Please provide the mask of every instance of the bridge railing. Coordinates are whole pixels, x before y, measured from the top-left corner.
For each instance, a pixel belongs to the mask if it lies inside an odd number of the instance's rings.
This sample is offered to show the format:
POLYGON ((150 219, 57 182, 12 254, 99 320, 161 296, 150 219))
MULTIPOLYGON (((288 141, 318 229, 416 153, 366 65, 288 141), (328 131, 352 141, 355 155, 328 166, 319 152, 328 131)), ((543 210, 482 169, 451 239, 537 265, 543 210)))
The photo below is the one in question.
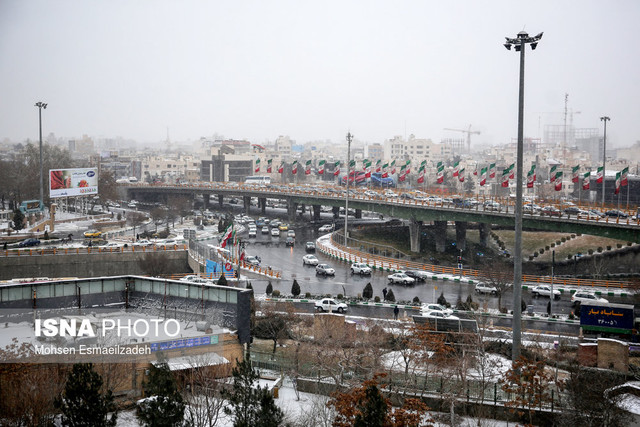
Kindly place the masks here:
MULTIPOLYGON (((469 277, 480 281, 487 274, 480 270, 470 269, 460 269, 451 267, 428 264, 375 255, 345 246, 334 239, 334 235, 340 234, 334 232, 331 237, 331 243, 334 248, 324 245, 320 240, 317 244, 319 250, 344 261, 349 263, 358 262, 364 263, 375 269, 384 270, 421 270, 439 274, 449 274, 455 276, 469 277)), ((614 280, 568 278, 554 277, 552 282, 557 286, 572 286, 584 288, 607 288, 628 289, 637 285, 630 282, 614 280)), ((523 275, 522 279, 524 283, 551 284, 551 276, 523 275)))
POLYGON ((9 257, 39 256, 52 255, 64 256, 65 255, 92 254, 130 253, 143 252, 180 251, 187 250, 187 245, 181 244, 176 244, 172 245, 142 246, 137 245, 114 247, 103 247, 99 246, 68 248, 40 248, 18 249, 12 249, 0 250, 0 256, 9 257))

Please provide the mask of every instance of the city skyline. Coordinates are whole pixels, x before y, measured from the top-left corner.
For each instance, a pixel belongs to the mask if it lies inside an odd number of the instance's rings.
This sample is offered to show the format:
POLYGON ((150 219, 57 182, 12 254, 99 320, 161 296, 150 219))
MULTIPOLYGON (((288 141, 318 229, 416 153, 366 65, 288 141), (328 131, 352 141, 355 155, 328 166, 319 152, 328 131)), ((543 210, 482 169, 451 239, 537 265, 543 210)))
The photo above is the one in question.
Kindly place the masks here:
POLYGON ((183 141, 216 134, 259 143, 287 134, 300 143, 329 140, 341 143, 349 129, 359 141, 373 143, 411 134, 436 141, 446 138, 463 139, 466 135, 443 128, 467 129, 469 125, 481 134, 472 136, 472 146, 507 144, 516 136, 518 59, 503 48, 504 36, 513 37, 520 31, 545 34, 538 48, 527 56, 525 107, 525 137, 542 138, 545 124, 562 124, 565 94, 569 93, 568 112, 576 128, 601 128, 599 117, 606 114, 612 118, 606 137, 612 147, 630 146, 640 139, 637 123, 640 88, 634 83, 636 58, 620 45, 633 45, 638 36, 634 26, 640 5, 626 0, 604 9, 597 1, 552 3, 548 1, 514 7, 510 2, 492 2, 489 8, 468 0, 450 4, 367 2, 304 4, 285 2, 228 4, 203 2, 117 2, 101 3, 32 1, 0 4, 0 51, 7 60, 0 63, 0 84, 4 102, 0 104, 0 139, 37 139, 37 100, 50 104, 43 114, 43 133, 61 136, 118 136, 146 143, 166 140, 183 141))

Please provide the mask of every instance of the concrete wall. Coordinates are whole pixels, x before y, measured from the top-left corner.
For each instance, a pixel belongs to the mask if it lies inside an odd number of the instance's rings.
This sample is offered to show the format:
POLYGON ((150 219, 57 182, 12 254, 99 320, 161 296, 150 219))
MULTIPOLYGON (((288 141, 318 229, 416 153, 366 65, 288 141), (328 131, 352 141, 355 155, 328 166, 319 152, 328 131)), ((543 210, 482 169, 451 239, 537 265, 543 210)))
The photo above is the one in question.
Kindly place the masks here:
POLYGON ((0 280, 7 280, 18 278, 49 277, 53 278, 72 277, 94 277, 118 275, 142 275, 146 274, 140 266, 140 260, 144 258, 146 254, 151 253, 155 255, 163 254, 167 256, 169 273, 188 273, 192 271, 188 263, 188 251, 164 251, 163 252, 111 253, 52 255, 8 257, 0 257, 0 280))

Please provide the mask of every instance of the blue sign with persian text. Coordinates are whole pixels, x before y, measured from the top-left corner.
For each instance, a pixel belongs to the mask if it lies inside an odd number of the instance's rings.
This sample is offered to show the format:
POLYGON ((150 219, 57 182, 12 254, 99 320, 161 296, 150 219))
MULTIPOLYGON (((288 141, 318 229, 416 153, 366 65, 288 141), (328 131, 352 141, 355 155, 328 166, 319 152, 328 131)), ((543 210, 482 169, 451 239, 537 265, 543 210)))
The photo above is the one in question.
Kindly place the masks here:
POLYGON ((209 336, 205 336, 190 338, 186 338, 175 340, 160 342, 151 343, 150 346, 152 352, 161 351, 170 351, 168 350, 187 348, 208 345, 218 344, 218 335, 213 335, 209 336))

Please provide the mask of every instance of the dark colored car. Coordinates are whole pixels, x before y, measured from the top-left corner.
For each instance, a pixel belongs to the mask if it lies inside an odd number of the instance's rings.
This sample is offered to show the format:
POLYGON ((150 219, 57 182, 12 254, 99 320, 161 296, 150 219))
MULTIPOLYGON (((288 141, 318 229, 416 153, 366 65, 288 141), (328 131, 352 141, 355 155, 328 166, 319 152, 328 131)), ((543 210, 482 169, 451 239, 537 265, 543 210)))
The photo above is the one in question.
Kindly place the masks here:
POLYGON ((577 207, 573 206, 571 206, 564 209, 564 213, 571 215, 577 215, 583 213, 581 209, 577 207))
POLYGON ((417 270, 408 270, 404 272, 407 276, 414 278, 417 281, 423 282, 427 279, 426 278, 430 277, 425 271, 417 270))
POLYGON ((41 243, 39 239, 35 238, 30 238, 20 242, 18 245, 20 247, 28 247, 37 246, 41 243))
POLYGON ((610 210, 605 212, 605 216, 612 217, 627 218, 628 216, 628 214, 618 210, 610 210))
POLYGON ((562 211, 552 206, 547 206, 541 209, 540 214, 543 215, 562 217, 562 211))
POLYGON ((294 246, 295 242, 294 238, 292 237, 287 237, 286 240, 286 246, 294 246))
POLYGON ((305 250, 308 252, 314 252, 316 249, 315 243, 310 241, 305 243, 305 250))

